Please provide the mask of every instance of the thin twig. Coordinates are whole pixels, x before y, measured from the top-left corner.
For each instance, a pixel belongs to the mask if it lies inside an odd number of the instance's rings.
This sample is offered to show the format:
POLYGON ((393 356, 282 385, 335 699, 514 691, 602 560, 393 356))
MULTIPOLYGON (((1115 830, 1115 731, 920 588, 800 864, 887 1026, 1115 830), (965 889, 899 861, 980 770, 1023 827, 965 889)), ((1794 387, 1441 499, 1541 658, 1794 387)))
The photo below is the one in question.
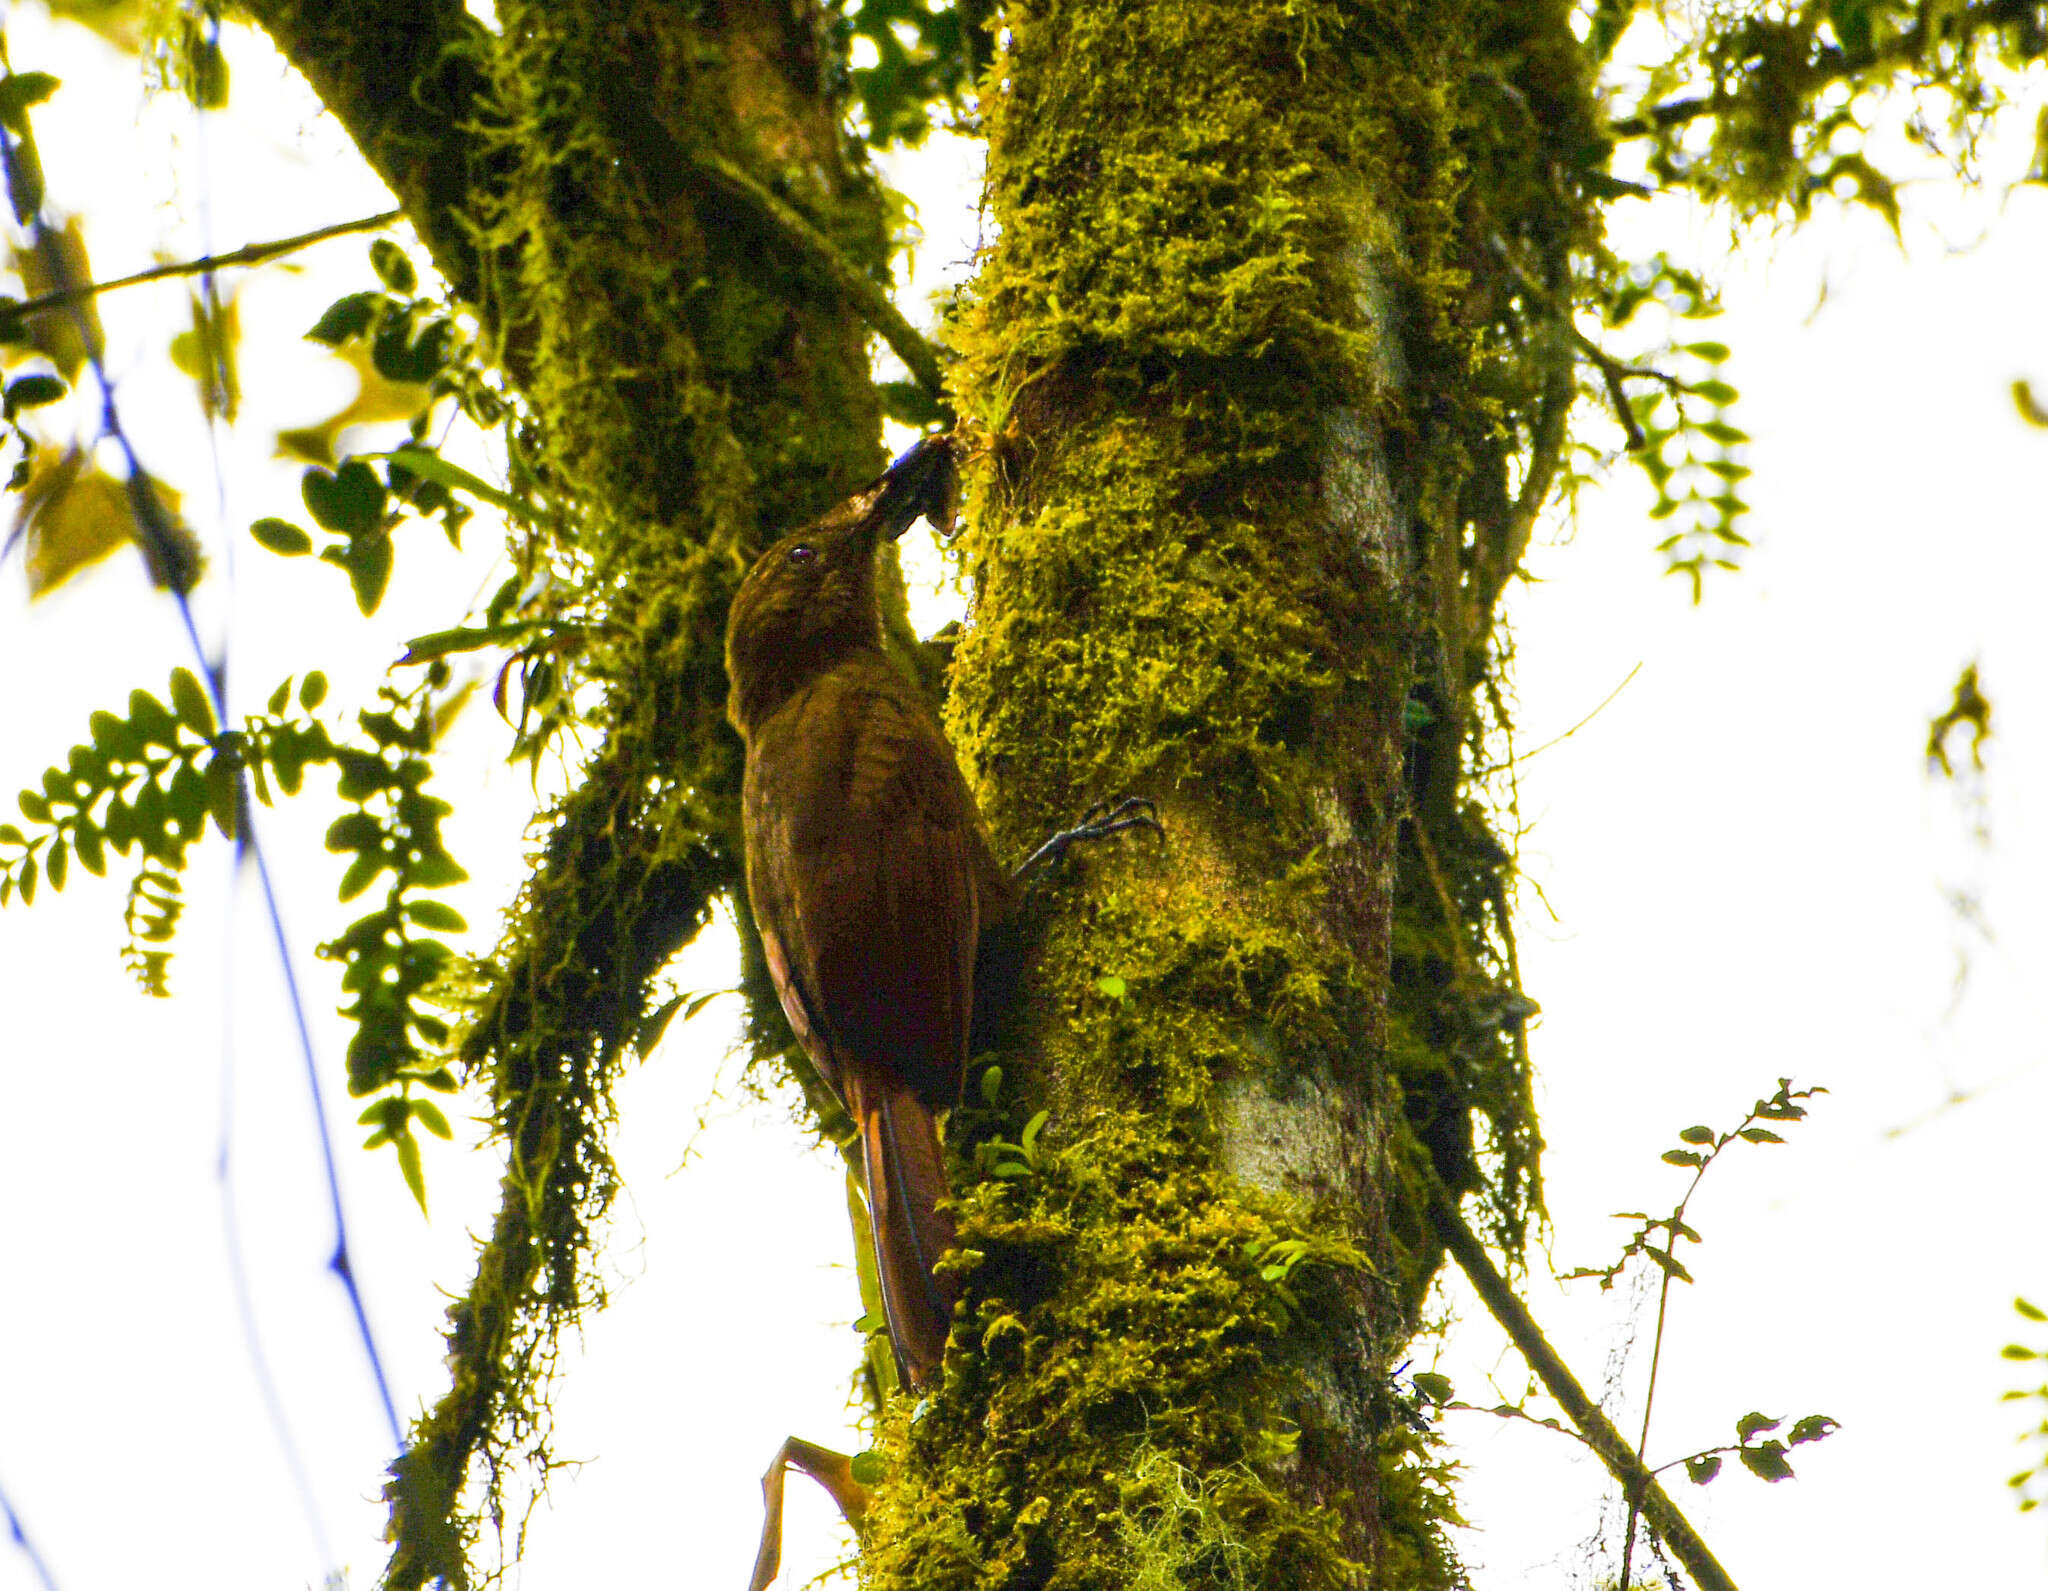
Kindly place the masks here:
POLYGON ((1621 694, 1639 673, 1644 665, 1640 660, 1618 685, 1589 712, 1569 728, 1525 753, 1513 754, 1510 763, 1490 765, 1477 771, 1474 777, 1487 777, 1510 766, 1519 766, 1544 751, 1552 748, 1570 738, 1585 727, 1621 694))
POLYGON ((16 317, 76 305, 116 289, 168 279, 203 274, 230 267, 255 264, 299 250, 333 237, 388 227, 403 217, 403 209, 394 210, 335 224, 289 238, 263 243, 251 243, 229 253, 162 265, 124 277, 61 289, 11 306, 0 305, 6 315, 16 317))
POLYGON ((1502 240, 1496 236, 1492 241, 1496 255, 1528 299, 1551 316, 1600 373, 1625 437, 1625 447, 1633 453, 1646 447, 1646 438, 1634 415, 1624 384, 1628 380, 1652 380, 1675 392, 1684 388, 1679 379, 1655 368, 1630 365, 1607 352, 1578 327, 1569 305, 1562 304, 1514 261, 1502 240))

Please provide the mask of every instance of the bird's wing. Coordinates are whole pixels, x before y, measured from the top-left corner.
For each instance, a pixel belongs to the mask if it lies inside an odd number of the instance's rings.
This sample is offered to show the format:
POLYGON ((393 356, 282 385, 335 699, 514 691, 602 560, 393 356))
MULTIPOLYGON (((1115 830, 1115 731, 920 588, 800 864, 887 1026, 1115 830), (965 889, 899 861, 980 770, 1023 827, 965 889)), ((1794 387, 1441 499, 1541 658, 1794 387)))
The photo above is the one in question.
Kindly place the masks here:
POLYGON ((983 843, 970 796, 937 724, 894 689, 857 691, 857 731, 843 773, 843 824, 819 838, 800 909, 814 954, 807 980, 819 1010, 830 1014, 832 1046, 845 1063, 887 1067, 935 1105, 949 1105, 960 1087, 972 993, 972 965, 979 924, 975 860, 983 843))

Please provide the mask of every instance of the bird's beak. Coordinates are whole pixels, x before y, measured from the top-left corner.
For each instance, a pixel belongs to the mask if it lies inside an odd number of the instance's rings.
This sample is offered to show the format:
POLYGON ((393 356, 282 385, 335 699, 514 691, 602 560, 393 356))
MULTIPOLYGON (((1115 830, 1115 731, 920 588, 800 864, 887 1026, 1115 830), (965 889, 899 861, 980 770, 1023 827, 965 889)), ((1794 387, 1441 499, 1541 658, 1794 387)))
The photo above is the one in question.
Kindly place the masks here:
POLYGON ((876 494, 866 516, 875 527, 877 539, 897 540, 918 517, 927 518, 943 537, 953 534, 959 495, 958 445, 950 433, 922 438, 894 462, 870 491, 876 494))

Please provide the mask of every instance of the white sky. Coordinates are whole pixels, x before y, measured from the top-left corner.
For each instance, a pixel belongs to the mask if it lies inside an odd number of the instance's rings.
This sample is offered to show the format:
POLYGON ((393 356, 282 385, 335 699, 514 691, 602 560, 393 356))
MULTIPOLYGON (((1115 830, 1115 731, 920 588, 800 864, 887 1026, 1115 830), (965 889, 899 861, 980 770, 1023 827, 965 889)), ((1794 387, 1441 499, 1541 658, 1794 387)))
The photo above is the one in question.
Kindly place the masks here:
MULTIPOLYGON (((1832 1089, 1789 1146, 1738 1155, 1693 1206, 1708 1241, 1675 1305, 1652 1459, 1721 1441, 1739 1414, 1828 1412, 1844 1426, 1775 1488, 1738 1473, 1678 1495, 1741 1584, 2024 1585, 2048 1568, 2048 1535, 2002 1485, 2019 1460, 2011 1295, 2048 1295, 2039 1213, 2048 1047, 2033 969, 2048 951, 2048 861, 2028 793, 2048 789, 2048 647, 2035 608, 2048 579, 2047 434, 2020 425, 2006 391, 2016 375, 2048 385, 2048 194, 1971 195, 1913 190, 1904 255, 1870 218, 1822 219, 1785 245, 1754 244, 1728 268, 1725 340, 1754 442, 1750 564, 1693 607, 1658 571, 1644 493, 1625 474, 1584 501, 1575 533, 1546 541, 1513 605, 1523 746, 1575 724, 1641 664, 1612 706, 1521 772, 1526 870, 1522 916, 1559 1270, 1604 1259, 1623 1229, 1607 1212, 1669 1204, 1683 1179, 1656 1159, 1688 1122, 1730 1123, 1782 1073, 1832 1089), (1998 712, 1982 796, 1989 847, 1968 840, 1974 810, 1921 773, 1925 723, 1973 656, 1998 712), (1942 900, 1957 887, 1978 893, 1995 938, 1973 941, 1942 900), (1952 992, 1958 945, 1972 950, 1965 995, 1952 992)), ((305 1089, 255 903, 218 846, 196 852, 170 1003, 136 995, 118 965, 120 886, 86 880, 0 917, 9 1109, 0 1160, 0 1477, 65 1591, 145 1583, 273 1590, 317 1583, 336 1559, 364 1586, 381 1565, 383 1430, 333 1282, 305 1089), (217 1180, 226 1028, 231 1028, 234 1187, 263 1334, 334 1557, 318 1547, 260 1407, 232 1301, 217 1180)), ((619 1156, 627 1187, 605 1263, 619 1285, 558 1384, 560 1473, 518 1578, 531 1591, 610 1583, 742 1584, 754 1551, 760 1467, 786 1433, 858 1447, 845 1406, 856 1312, 838 1166, 804 1147, 784 1108, 736 1098, 729 1001, 716 1003, 622 1085, 619 1156)), ((127 292, 102 303, 122 405, 148 464, 181 488, 226 580, 208 582, 203 622, 232 638, 235 688, 252 701, 310 655, 336 676, 336 704, 366 701, 401 637, 438 626, 491 572, 488 525, 457 556, 429 529, 411 531, 385 611, 361 622, 336 571, 257 551, 238 527, 297 507, 296 468, 268 460, 268 432, 333 410, 349 380, 293 340, 334 296, 368 284, 361 238, 248 279, 242 433, 230 444, 228 509, 217 517, 204 431, 162 348, 184 313, 182 285, 127 292)), ((258 41, 233 38, 235 108, 202 136, 179 104, 141 105, 132 72, 88 36, 18 11, 8 25, 14 64, 68 79, 37 123, 55 203, 84 205, 100 275, 383 209, 387 197, 258 41)), ((340 1135, 357 1264, 404 1411, 441 1391, 437 1322, 496 1196, 487 1158, 429 1145, 430 1224, 413 1209, 389 1158, 350 1148, 333 970, 309 952, 344 923, 317 799, 263 823, 314 1017, 328 1111, 340 1135)), ((101 706, 187 662, 171 613, 122 558, 30 610, 14 567, 0 574, 0 661, 11 690, 0 789, 33 782, 101 706)), ((1458 1415, 1470 1562, 1481 1590, 1576 1585, 1605 1488, 1564 1438, 1458 1415)), ((520 868, 524 778, 492 761, 503 731, 480 707, 457 730, 455 850, 475 879, 455 895, 483 941, 520 868)), ((917 298, 972 242, 974 184, 962 148, 892 164, 924 206, 917 298)), ((1531 1302, 1589 1385, 1602 1386, 1627 1329, 1622 1302, 1536 1278, 1531 1302)), ((1522 1378, 1478 1307, 1453 1292, 1460 1323, 1440 1365, 1475 1402, 1522 1378)), ((795 1484, 785 1584, 800 1584, 841 1550, 828 1503, 795 1484)), ((1717 229, 1675 207, 1627 223, 1627 245, 1719 253, 1717 229)), ((730 938, 711 934, 674 971, 680 989, 732 981, 730 938)), ((0 1591, 34 1584, 25 1560, 0 1544, 0 1591)), ((2000 177, 2025 163, 2011 147, 1986 159, 2000 177)))

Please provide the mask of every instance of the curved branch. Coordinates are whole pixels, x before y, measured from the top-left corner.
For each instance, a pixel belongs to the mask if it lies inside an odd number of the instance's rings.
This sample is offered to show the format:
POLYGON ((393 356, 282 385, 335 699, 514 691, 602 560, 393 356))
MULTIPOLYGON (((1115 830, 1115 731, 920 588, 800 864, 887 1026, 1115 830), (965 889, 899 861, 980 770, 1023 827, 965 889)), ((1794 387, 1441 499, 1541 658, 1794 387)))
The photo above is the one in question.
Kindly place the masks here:
POLYGON ((849 307, 897 353, 921 388, 936 401, 944 402, 944 381, 937 348, 905 319, 882 285, 845 258, 829 239, 803 216, 729 160, 707 150, 689 150, 681 157, 704 183, 746 207, 752 216, 797 252, 844 297, 849 307))
POLYGON ((473 207, 478 175, 476 141, 467 126, 476 116, 487 84, 480 63, 485 31, 458 0, 248 0, 249 12, 348 132, 368 163, 398 199, 440 272, 458 296, 479 307, 484 275, 475 245, 461 218, 473 207))
POLYGON ((682 198, 688 182, 675 174, 685 173, 699 191, 709 190, 739 208, 742 217, 795 255, 903 360, 920 389, 945 408, 944 381, 938 349, 918 332, 897 309, 885 287, 847 257, 816 225, 734 162, 700 144, 685 146, 642 102, 627 97, 605 106, 610 132, 629 153, 638 174, 660 201, 682 198))

